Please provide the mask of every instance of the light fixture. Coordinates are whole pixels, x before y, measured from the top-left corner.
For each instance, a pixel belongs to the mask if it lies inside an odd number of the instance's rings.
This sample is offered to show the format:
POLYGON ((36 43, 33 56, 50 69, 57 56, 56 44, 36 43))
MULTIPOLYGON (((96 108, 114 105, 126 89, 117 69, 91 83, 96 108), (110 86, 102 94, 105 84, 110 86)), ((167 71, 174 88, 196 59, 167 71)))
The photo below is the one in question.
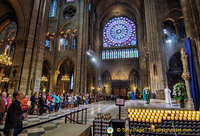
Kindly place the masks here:
POLYGON ((2 82, 4 82, 8 83, 9 82, 9 78, 8 77, 4 77, 2 80, 2 82))
POLYGON ((93 60, 91 61, 96 62, 96 59, 94 58, 91 59, 93 60))
POLYGON ((68 75, 66 73, 63 77, 62 75, 61 81, 69 81, 70 80, 68 75))
POLYGON ((11 58, 9 57, 5 54, 1 55, 0 56, 0 65, 11 66, 12 65, 11 58))
POLYGON ((48 80, 46 76, 45 78, 44 74, 41 79, 42 82, 48 82, 48 80))
POLYGON ((169 43, 172 43, 172 40, 170 39, 165 42, 169 43))
POLYGON ((165 29, 163 29, 164 34, 167 34, 167 30, 165 29))

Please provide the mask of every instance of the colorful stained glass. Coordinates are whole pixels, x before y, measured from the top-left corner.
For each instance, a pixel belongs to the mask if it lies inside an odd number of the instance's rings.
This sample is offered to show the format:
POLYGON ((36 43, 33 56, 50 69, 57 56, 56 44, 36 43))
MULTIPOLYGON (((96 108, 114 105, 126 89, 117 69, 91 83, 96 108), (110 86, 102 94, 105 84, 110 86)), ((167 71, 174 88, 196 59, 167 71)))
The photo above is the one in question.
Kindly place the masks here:
POLYGON ((113 59, 113 50, 110 50, 110 59, 113 59))
POLYGON ((126 49, 126 58, 130 58, 130 54, 129 56, 130 52, 129 49, 126 49))
POLYGON ((136 45, 136 27, 134 23, 129 18, 123 17, 117 17, 108 21, 104 28, 103 33, 103 47, 108 47, 125 46, 136 45))
POLYGON ((126 53, 124 48, 122 51, 122 58, 125 58, 126 57, 126 53))
POLYGON ((121 58, 122 54, 121 50, 118 50, 118 58, 121 58))
POLYGON ((102 51, 102 59, 105 59, 105 51, 102 51))
POLYGON ((106 59, 110 59, 109 54, 109 50, 106 50, 106 59))
POLYGON ((118 59, 116 58, 118 57, 117 50, 114 50, 114 59, 118 59))
POLYGON ((130 58, 134 58, 134 53, 133 49, 130 49, 130 58))
POLYGON ((65 39, 63 38, 61 38, 60 41, 60 50, 64 50, 65 43, 65 39))
POLYGON ((138 58, 138 51, 137 47, 134 51, 134 57, 137 58, 138 58))
POLYGON ((76 0, 66 0, 66 2, 74 2, 76 0))
POLYGON ((51 0, 49 13, 49 17, 55 17, 56 13, 57 4, 57 0, 51 0))
POLYGON ((51 44, 50 40, 46 40, 45 48, 49 49, 50 47, 50 42, 51 44))

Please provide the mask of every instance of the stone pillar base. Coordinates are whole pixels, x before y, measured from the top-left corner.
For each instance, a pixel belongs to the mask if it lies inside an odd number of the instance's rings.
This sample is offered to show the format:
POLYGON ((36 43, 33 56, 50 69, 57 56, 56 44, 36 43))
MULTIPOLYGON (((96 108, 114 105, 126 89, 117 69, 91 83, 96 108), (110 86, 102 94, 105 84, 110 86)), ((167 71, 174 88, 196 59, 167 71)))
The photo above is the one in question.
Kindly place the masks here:
POLYGON ((193 100, 187 100, 185 109, 190 110, 195 110, 193 100))

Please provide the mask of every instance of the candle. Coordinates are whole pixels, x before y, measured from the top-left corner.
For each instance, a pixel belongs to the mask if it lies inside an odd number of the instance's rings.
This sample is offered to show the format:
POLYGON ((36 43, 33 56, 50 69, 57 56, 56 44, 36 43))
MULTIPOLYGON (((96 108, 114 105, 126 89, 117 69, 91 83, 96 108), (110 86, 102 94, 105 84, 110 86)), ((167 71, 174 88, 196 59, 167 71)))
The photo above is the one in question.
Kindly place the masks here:
POLYGON ((158 123, 158 120, 156 119, 154 119, 154 123, 158 123))
POLYGON ((150 123, 153 123, 154 119, 151 118, 150 121, 150 123))

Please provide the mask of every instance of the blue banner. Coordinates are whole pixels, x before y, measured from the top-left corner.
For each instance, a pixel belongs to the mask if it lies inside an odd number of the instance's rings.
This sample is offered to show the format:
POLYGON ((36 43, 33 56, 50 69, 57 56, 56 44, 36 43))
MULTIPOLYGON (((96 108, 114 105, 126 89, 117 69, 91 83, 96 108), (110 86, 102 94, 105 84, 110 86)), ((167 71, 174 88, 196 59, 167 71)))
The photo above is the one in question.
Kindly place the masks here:
POLYGON ((194 60, 193 51, 192 53, 191 43, 189 38, 187 38, 187 40, 185 42, 185 52, 188 56, 189 62, 190 78, 190 85, 191 97, 193 98, 195 110, 199 110, 200 102, 200 96, 198 83, 196 70, 194 60))

